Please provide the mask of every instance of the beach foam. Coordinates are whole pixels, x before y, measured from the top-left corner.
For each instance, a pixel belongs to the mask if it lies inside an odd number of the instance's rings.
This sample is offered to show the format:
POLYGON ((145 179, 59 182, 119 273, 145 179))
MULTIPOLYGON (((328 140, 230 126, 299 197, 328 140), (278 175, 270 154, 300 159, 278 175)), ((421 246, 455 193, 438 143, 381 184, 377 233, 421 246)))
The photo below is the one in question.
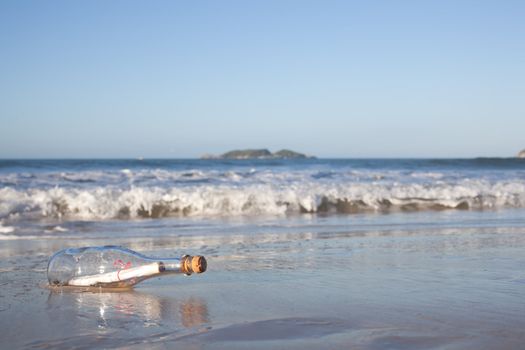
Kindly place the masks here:
POLYGON ((0 221, 0 234, 6 234, 11 233, 15 231, 15 228, 10 226, 5 226, 4 227, 3 222, 0 221))
POLYGON ((4 218, 5 230, 10 230, 12 219, 47 218, 90 220, 149 218, 180 216, 214 217, 219 216, 264 215, 283 215, 305 213, 334 213, 338 214, 455 209, 493 209, 525 207, 525 163, 509 160, 494 159, 454 160, 366 160, 320 160, 304 162, 229 162, 182 160, 161 160, 137 163, 128 160, 44 161, 23 161, 0 168, 0 219, 4 218))
MULTIPOLYGON (((249 215, 277 215, 303 213, 344 213, 463 209, 525 208, 525 183, 519 180, 493 182, 481 179, 466 179, 452 183, 443 182, 421 183, 372 182, 360 183, 322 183, 315 181, 290 183, 287 187, 283 184, 205 185, 165 188, 132 186, 128 188, 111 187, 67 188, 57 187, 45 189, 40 188, 23 190, 7 187, 0 189, 0 217, 5 218, 21 217, 40 218, 48 217, 93 220, 136 218, 151 218, 175 216, 226 216, 249 215)), ((9 226, 2 229, 9 230, 9 226)))

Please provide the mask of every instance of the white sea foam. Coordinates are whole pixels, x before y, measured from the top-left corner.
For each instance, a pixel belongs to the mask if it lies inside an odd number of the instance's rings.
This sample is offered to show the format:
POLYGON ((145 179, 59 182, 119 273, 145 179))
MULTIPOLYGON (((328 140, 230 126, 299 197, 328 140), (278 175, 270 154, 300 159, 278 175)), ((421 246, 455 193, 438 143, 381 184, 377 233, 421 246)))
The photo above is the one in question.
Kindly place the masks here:
POLYGON ((60 233, 64 232, 66 232, 69 230, 61 226, 57 225, 49 228, 43 231, 47 233, 56 232, 60 233))
POLYGON ((6 234, 1 234, 0 232, 0 241, 5 241, 26 240, 31 240, 54 239, 57 237, 42 235, 26 235, 6 234))
POLYGON ((1 220, 0 222, 0 234, 6 234, 11 233, 15 231, 15 228, 11 226, 4 226, 3 222, 1 220))
MULTIPOLYGON (((272 180, 262 181, 263 173, 256 182, 241 183, 236 179, 224 184, 161 187, 155 186, 129 186, 125 188, 113 186, 31 188, 24 190, 6 187, 0 189, 0 218, 25 217, 39 218, 52 217, 71 219, 99 220, 121 218, 184 216, 281 215, 285 214, 327 212, 349 213, 373 211, 437 210, 446 209, 493 209, 511 207, 525 207, 525 183, 520 180, 489 181, 484 179, 468 179, 452 182, 441 181, 402 183, 391 181, 343 182, 292 180, 288 175, 280 174, 283 178, 276 180, 277 174, 266 174, 272 180)), ((0 226, 3 231, 11 228, 0 226)))

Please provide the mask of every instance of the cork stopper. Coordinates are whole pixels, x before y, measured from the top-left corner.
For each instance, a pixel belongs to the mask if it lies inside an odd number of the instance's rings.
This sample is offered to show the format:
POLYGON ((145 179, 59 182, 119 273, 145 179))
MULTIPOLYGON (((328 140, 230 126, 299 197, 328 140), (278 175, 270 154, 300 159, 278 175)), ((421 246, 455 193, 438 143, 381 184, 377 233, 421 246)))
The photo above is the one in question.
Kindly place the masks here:
POLYGON ((206 259, 202 256, 193 256, 191 262, 193 272, 198 273, 202 273, 206 271, 207 267, 207 263, 206 259))
POLYGON ((183 262, 181 269, 186 274, 198 273, 202 273, 206 271, 207 267, 207 263, 206 259, 202 256, 185 256, 183 262))

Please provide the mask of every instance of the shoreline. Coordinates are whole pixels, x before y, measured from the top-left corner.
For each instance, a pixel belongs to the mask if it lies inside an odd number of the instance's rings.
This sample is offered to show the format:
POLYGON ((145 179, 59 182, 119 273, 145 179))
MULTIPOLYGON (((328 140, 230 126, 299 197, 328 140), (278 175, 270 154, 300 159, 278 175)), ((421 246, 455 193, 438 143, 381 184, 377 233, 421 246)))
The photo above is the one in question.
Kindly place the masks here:
POLYGON ((376 216, 285 219, 256 222, 200 221, 155 220, 94 225, 89 231, 80 231, 72 226, 55 239, 7 241, 0 251, 0 277, 1 293, 0 326, 4 331, 0 337, 3 345, 12 349, 50 347, 59 349, 93 347, 116 348, 159 348, 179 346, 209 349, 275 348, 300 349, 334 348, 387 349, 451 348, 508 349, 519 347, 525 340, 522 330, 525 325, 525 303, 522 299, 525 283, 523 248, 525 244, 525 226, 522 209, 503 213, 447 213, 439 212, 376 216), (42 288, 48 256, 59 247, 108 244, 110 238, 112 243, 122 244, 152 256, 167 256, 181 252, 203 254, 209 262, 209 269, 205 274, 188 277, 172 276, 144 281, 131 290, 112 292, 97 290, 42 288))

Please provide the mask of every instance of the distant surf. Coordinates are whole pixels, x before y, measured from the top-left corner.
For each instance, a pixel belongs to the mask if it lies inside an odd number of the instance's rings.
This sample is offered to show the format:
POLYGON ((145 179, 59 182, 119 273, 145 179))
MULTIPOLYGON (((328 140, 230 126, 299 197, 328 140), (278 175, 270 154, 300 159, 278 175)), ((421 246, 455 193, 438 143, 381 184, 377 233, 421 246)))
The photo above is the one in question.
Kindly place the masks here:
POLYGON ((0 218, 5 220, 54 218, 80 220, 155 218, 184 216, 213 217, 219 216, 288 215, 307 213, 323 213, 346 214, 376 212, 380 213, 428 210, 481 210, 525 207, 525 162, 494 159, 476 159, 472 160, 345 160, 261 161, 173 160, 137 161, 133 160, 101 161, 0 161, 0 218))

